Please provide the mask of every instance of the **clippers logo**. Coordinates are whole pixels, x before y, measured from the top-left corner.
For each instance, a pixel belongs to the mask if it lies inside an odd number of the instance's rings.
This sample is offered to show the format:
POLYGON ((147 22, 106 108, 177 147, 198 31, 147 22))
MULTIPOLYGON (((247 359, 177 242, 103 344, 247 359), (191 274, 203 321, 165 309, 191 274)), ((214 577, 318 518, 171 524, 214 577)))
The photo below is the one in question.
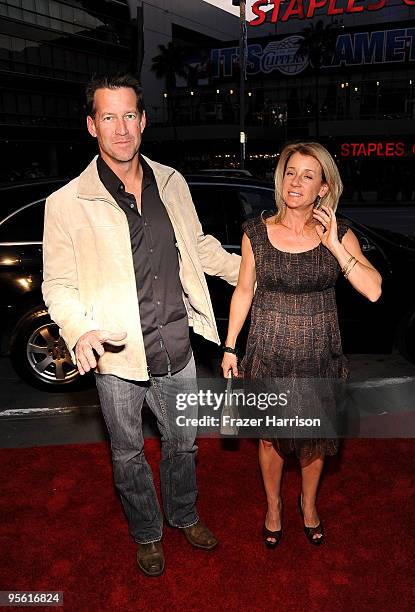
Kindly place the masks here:
POLYGON ((261 60, 261 70, 265 73, 269 73, 277 69, 283 74, 292 75, 298 74, 304 70, 308 64, 308 56, 301 57, 297 56, 298 49, 303 37, 299 36, 291 36, 282 40, 269 43, 263 52, 261 60))
MULTIPOLYGON (((255 43, 247 46, 247 66, 246 70, 248 75, 253 75, 261 73, 269 74, 275 70, 277 70, 286 75, 295 75, 303 71, 308 66, 308 56, 302 57, 297 56, 297 51, 304 37, 297 35, 293 35, 280 40, 269 42, 264 50, 261 44, 255 43)), ((228 47, 220 49, 212 49, 211 56, 212 78, 232 77, 236 66, 239 60, 239 47, 228 47)))

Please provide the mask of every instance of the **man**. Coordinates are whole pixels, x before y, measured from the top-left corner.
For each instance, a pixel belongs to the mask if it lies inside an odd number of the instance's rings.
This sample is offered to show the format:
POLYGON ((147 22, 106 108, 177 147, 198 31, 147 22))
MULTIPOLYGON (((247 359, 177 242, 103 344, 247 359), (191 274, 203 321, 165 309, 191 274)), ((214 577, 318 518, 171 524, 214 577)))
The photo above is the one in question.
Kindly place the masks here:
MULTIPOLYGON (((162 440, 162 457, 160 469, 163 506, 168 523, 181 529, 192 546, 208 550, 216 546, 217 540, 199 518, 196 510, 195 445, 196 427, 179 428, 176 423, 175 395, 179 392, 194 392, 196 381, 195 366, 189 339, 188 326, 209 340, 219 343, 212 307, 204 274, 218 275, 233 285, 237 282, 240 258, 226 252, 215 238, 203 234, 186 182, 176 170, 144 158, 139 151, 146 120, 141 87, 132 76, 94 78, 87 88, 88 131, 98 142, 99 154, 78 177, 49 197, 46 205, 44 240, 44 300, 82 374, 94 369, 103 414, 110 435, 115 485, 120 495, 132 535, 138 544, 137 558, 140 569, 149 576, 158 576, 164 571, 164 557, 161 543, 163 522, 149 466, 144 456, 141 411, 144 398, 157 418, 162 440)), ((198 408, 189 407, 185 416, 196 417, 198 408)))

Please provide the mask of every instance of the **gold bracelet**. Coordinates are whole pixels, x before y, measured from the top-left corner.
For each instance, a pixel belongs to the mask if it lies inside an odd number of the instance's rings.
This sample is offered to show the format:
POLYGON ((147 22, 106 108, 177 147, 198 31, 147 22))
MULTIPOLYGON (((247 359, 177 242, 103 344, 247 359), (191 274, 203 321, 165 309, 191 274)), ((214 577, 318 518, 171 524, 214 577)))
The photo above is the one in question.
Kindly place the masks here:
POLYGON ((347 267, 347 268, 344 273, 345 278, 347 278, 350 273, 351 270, 354 266, 357 261, 355 257, 353 257, 351 261, 347 267))
POLYGON ((350 273, 354 267, 358 262, 358 261, 355 257, 354 260, 350 267, 344 275, 345 277, 345 279, 347 279, 350 273))
POLYGON ((353 266, 356 261, 356 258, 353 256, 349 263, 344 272, 344 276, 348 275, 353 266))
POLYGON ((350 257, 346 263, 341 269, 341 272, 344 274, 348 266, 352 260, 353 259, 353 255, 350 255, 350 257))

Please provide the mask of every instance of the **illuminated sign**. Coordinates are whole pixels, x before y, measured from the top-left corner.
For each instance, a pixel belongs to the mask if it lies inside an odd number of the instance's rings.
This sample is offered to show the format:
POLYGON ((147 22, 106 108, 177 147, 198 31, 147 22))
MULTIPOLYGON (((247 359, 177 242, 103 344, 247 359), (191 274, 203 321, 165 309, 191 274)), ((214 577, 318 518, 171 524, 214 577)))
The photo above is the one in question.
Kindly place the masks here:
POLYGON ((351 33, 338 36, 332 61, 330 66, 338 66, 343 65, 350 66, 362 64, 376 64, 398 62, 404 62, 407 57, 409 61, 415 61, 415 28, 405 28, 382 31, 351 33))
POLYGON ((399 141, 374 141, 370 142, 345 142, 340 144, 340 156, 344 158, 353 157, 402 157, 406 155, 415 154, 415 144, 409 144, 399 141))
MULTIPOLYGON (((314 17, 317 9, 325 9, 325 14, 329 16, 337 16, 346 13, 360 13, 366 11, 378 11, 392 4, 392 0, 348 0, 345 7, 336 6, 338 0, 288 0, 257 0, 252 7, 252 11, 255 16, 255 18, 249 22, 251 26, 260 26, 267 20, 267 16, 270 15, 269 22, 274 23, 287 21, 292 17, 300 19, 310 19, 314 17)), ((411 7, 415 7, 415 0, 399 0, 404 4, 411 7)))
MULTIPOLYGON (((338 35, 331 61, 322 68, 404 62, 409 61, 415 61, 415 28, 401 28, 369 32, 346 33, 338 35)), ((247 45, 247 75, 268 74, 276 70, 286 75, 295 75, 303 71, 309 64, 308 56, 299 56, 297 53, 303 37, 299 35, 295 35, 270 42, 268 38, 265 46, 259 42, 247 45)), ((239 58, 239 46, 211 50, 211 69, 213 78, 232 77, 239 58)))

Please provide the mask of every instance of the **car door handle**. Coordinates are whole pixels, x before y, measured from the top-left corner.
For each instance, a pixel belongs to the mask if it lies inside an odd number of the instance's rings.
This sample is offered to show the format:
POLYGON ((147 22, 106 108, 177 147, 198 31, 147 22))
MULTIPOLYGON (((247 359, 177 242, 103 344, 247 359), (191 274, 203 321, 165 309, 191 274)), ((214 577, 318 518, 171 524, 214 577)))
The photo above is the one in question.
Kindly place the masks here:
POLYGON ((368 252, 372 251, 377 250, 377 247, 366 238, 361 238, 360 241, 362 252, 368 252))

